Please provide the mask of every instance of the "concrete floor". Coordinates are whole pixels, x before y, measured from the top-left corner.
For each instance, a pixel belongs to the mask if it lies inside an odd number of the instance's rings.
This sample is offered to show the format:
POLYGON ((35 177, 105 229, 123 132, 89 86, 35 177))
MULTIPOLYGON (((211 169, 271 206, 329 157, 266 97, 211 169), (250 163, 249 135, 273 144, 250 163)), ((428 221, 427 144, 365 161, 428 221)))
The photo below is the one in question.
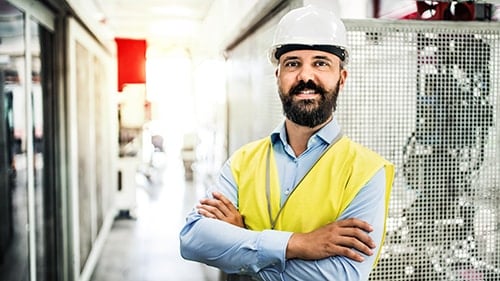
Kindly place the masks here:
POLYGON ((98 263, 90 281, 217 281, 220 277, 217 269, 200 264, 184 260, 180 257, 178 235, 186 214, 193 206, 203 191, 201 187, 196 187, 193 183, 184 179, 184 170, 181 160, 176 157, 166 162, 163 170, 153 175, 153 183, 149 182, 140 173, 137 178, 138 185, 137 192, 137 198, 138 206, 135 219, 118 217, 115 221, 111 231, 107 239, 98 263))

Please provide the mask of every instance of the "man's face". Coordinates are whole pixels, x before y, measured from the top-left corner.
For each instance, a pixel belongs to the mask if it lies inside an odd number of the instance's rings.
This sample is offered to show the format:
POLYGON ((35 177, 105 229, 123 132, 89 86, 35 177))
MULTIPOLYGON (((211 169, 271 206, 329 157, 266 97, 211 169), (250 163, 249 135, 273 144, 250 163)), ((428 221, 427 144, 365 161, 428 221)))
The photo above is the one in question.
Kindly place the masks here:
POLYGON ((336 56, 327 52, 312 50, 298 50, 285 53, 280 57, 279 64, 276 74, 278 82, 279 93, 282 103, 285 116, 294 123, 312 128, 323 123, 328 120, 336 106, 336 102, 339 90, 343 87, 348 72, 340 67, 340 59, 336 56))

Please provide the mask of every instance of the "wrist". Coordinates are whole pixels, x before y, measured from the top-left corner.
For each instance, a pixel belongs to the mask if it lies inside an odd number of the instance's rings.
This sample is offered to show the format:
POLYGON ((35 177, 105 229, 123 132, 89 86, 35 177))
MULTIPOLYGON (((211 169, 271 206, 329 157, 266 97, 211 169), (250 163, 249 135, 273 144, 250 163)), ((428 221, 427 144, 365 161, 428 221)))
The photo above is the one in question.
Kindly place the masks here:
POLYGON ((286 253, 285 257, 286 259, 290 259, 299 258, 300 256, 300 248, 301 242, 300 242, 303 235, 304 234, 298 233, 293 233, 288 241, 288 243, 286 249, 286 253))

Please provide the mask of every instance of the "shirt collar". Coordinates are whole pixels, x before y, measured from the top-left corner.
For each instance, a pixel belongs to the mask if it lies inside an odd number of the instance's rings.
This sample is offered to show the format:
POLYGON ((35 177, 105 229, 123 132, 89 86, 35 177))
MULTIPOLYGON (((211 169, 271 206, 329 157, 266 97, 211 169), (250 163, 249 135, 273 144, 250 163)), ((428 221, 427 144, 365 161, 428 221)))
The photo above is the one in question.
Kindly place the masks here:
MULTIPOLYGON (((333 115, 333 119, 312 136, 310 140, 314 138, 321 140, 326 143, 329 144, 340 134, 341 130, 340 126, 336 117, 333 115)), ((287 143, 287 139, 285 125, 284 120, 280 125, 276 127, 270 135, 271 141, 274 145, 279 139, 283 144, 287 143)))

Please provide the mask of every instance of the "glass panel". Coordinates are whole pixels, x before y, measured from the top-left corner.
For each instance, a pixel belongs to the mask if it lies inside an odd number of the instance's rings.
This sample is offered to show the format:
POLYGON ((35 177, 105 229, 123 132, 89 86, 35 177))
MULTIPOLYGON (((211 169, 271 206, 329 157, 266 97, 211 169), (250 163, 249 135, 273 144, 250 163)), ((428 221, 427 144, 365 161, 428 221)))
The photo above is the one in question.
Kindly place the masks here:
POLYGON ((82 270, 92 249, 92 198, 91 190, 94 186, 92 178, 92 168, 91 146, 89 133, 93 124, 89 124, 90 107, 91 109, 89 91, 84 90, 89 87, 89 81, 90 55, 87 49, 77 42, 76 47, 76 58, 79 71, 77 73, 78 105, 78 136, 82 136, 78 140, 78 166, 79 206, 79 214, 80 262, 80 270, 82 270))
MULTIPOLYGON (((106 131, 103 130, 106 120, 104 117, 104 101, 106 97, 105 85, 106 77, 105 69, 98 57, 93 56, 94 70, 94 82, 95 112, 94 126, 95 130, 95 141, 96 145, 95 148, 97 156, 101 155, 105 155, 107 141, 105 135, 106 131)), ((106 191, 103 179, 105 176, 104 168, 107 160, 96 157, 94 159, 95 164, 96 180, 95 193, 96 191, 96 206, 97 232, 99 232, 103 224, 106 207, 105 201, 106 191)))
POLYGON ((24 41, 24 15, 14 7, 4 1, 0 1, 0 32, 1 36, 0 53, 0 92, 2 96, 0 100, 0 114, 1 118, 0 127, 0 254, 0 276, 4 281, 17 280, 28 280, 29 261, 28 256, 28 235, 26 226, 28 222, 27 202, 26 143, 25 120, 26 113, 25 90, 26 82, 23 78, 25 59, 24 54, 25 50, 24 41))
MULTIPOLYGON (((45 159, 47 154, 46 150, 48 143, 53 144, 53 141, 48 140, 45 130, 48 124, 45 124, 45 114, 52 118, 57 111, 54 107, 55 103, 47 102, 46 96, 52 96, 50 90, 53 89, 52 84, 53 39, 53 34, 40 25, 35 21, 31 22, 32 82, 32 106, 33 128, 33 142, 35 177, 35 211, 37 256, 36 257, 37 280, 56 280, 55 253, 56 248, 55 243, 55 232, 56 228, 55 223, 55 178, 46 176, 54 162, 47 162, 51 159, 45 159)), ((54 130, 53 125, 51 125, 52 130, 54 130)))

